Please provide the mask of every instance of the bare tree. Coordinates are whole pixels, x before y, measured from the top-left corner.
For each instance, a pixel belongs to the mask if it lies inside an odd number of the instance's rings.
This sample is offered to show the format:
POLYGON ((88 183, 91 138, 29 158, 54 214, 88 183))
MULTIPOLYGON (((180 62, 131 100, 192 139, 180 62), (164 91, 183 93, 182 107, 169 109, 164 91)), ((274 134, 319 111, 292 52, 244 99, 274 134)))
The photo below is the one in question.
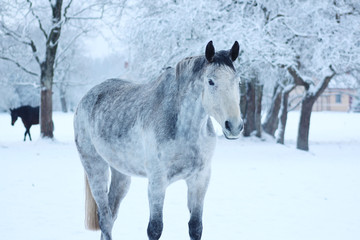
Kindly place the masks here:
POLYGON ((270 106, 267 111, 266 117, 263 124, 262 125, 263 130, 268 134, 274 137, 275 136, 275 132, 278 127, 278 117, 282 100, 282 97, 283 89, 282 85, 277 82, 274 88, 270 106))
MULTIPOLYGON (((40 89, 41 93, 40 108, 40 125, 41 137, 53 138, 52 104, 52 100, 54 77, 57 56, 60 38, 64 25, 70 21, 78 23, 82 20, 97 20, 102 19, 105 10, 105 6, 108 6, 112 3, 107 1, 95 2, 92 1, 77 3, 76 7, 71 7, 74 5, 73 0, 68 0, 66 4, 63 4, 63 0, 49 0, 49 7, 39 6, 36 7, 33 1, 29 0, 17 2, 1 4, 8 7, 1 12, 0 27, 0 34, 28 47, 31 51, 34 62, 39 66, 39 71, 33 70, 32 66, 27 63, 23 63, 21 58, 14 57, 12 53, 3 51, 0 55, 0 59, 13 63, 19 68, 30 75, 40 78, 40 89), (43 37, 43 41, 35 41, 33 31, 35 22, 37 25, 37 29, 43 37), (10 19, 11 12, 15 16, 22 15, 17 19, 10 19), (45 57, 39 57, 41 53, 45 57), (71 12, 70 8, 75 8, 71 12), (20 23, 16 22, 19 19, 20 23)), ((78 33, 74 35, 74 40, 87 31, 87 27, 82 24, 78 24, 78 33)), ((67 51, 68 47, 64 46, 62 51, 67 51)), ((69 44, 74 43, 71 40, 69 44)))
MULTIPOLYGON (((45 39, 45 56, 43 60, 40 59, 38 51, 38 47, 29 35, 25 36, 15 30, 11 30, 3 21, 1 22, 2 32, 19 42, 26 45, 31 49, 34 58, 40 69, 40 74, 34 72, 24 67, 16 60, 4 56, 0 57, 4 60, 10 61, 29 74, 40 77, 41 96, 40 109, 40 124, 41 136, 52 138, 53 136, 52 107, 52 85, 54 73, 54 65, 63 22, 62 19, 62 6, 63 2, 62 0, 50 1, 51 15, 51 26, 49 31, 46 31, 44 25, 34 9, 32 1, 27 0, 28 10, 38 23, 38 26, 45 39)), ((69 9, 71 2, 70 1, 65 9, 69 9)))
POLYGON ((302 86, 305 88, 305 93, 303 97, 301 107, 301 111, 299 125, 298 129, 297 146, 298 149, 307 151, 309 148, 308 143, 309 135, 310 121, 312 110, 313 105, 318 98, 324 91, 327 87, 330 81, 336 74, 334 69, 330 64, 329 69, 332 71, 325 77, 315 86, 314 82, 303 78, 297 70, 291 66, 287 68, 288 71, 294 79, 294 84, 302 86))
POLYGON ((284 144, 284 139, 286 124, 287 120, 288 106, 288 100, 290 92, 294 89, 296 85, 294 84, 289 84, 284 87, 283 88, 281 94, 281 103, 279 111, 278 120, 278 125, 277 130, 278 130, 276 138, 277 143, 284 144))

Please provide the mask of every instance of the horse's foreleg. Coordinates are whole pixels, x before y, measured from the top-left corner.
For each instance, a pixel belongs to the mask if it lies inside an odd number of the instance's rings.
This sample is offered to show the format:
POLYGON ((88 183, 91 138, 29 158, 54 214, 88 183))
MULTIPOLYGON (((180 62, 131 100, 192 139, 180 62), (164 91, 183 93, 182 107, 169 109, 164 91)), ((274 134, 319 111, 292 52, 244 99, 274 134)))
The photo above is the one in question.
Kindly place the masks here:
POLYGON ((127 193, 128 192, 131 181, 130 177, 123 174, 112 168, 111 169, 111 182, 109 191, 108 195, 108 199, 111 211, 112 211, 112 217, 113 222, 114 222, 116 218, 120 203, 127 193))
POLYGON ((150 218, 147 230, 147 235, 148 233, 149 240, 158 240, 160 237, 162 233, 163 227, 163 206, 166 187, 165 181, 162 180, 157 177, 156 179, 149 179, 148 193, 150 212, 150 218))
POLYGON ((190 220, 188 224, 189 228, 189 233, 191 240, 200 240, 202 235, 202 217, 204 200, 208 185, 210 177, 210 169, 206 169, 186 180, 188 188, 188 206, 190 213, 190 220))
POLYGON ((32 141, 31 135, 30 132, 30 126, 27 130, 27 131, 30 141, 32 141))
POLYGON ((30 135, 29 136, 30 141, 32 141, 29 129, 31 128, 26 127, 26 130, 24 134, 24 141, 26 141, 26 135, 30 135))

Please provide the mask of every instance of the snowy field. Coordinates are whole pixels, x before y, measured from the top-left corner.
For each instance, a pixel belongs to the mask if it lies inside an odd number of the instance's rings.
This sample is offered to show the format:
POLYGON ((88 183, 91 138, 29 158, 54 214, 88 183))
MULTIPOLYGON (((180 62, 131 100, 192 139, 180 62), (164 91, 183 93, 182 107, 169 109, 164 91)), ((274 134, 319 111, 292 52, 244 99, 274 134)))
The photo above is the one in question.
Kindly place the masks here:
MULTIPOLYGON (((360 114, 338 113, 313 113, 310 137, 310 152, 295 150, 297 126, 299 114, 295 112, 290 112, 285 146, 276 144, 270 137, 263 140, 253 138, 230 141, 220 138, 213 159, 213 173, 205 203, 203 240, 230 240, 336 240, 340 239, 353 240, 360 240, 360 114)), ((22 142, 25 129, 19 119, 13 128, 10 124, 10 114, 0 113, 0 239, 57 240, 83 240, 99 239, 100 233, 84 230, 84 181, 83 170, 78 157, 73 140, 72 114, 54 113, 55 141, 39 139, 39 126, 33 126, 31 130, 33 141, 22 142)), ((147 240, 146 229, 149 216, 147 198, 146 179, 133 178, 130 191, 120 207, 119 216, 114 226, 113 239, 147 240)), ((164 231, 161 239, 181 240, 189 239, 187 231, 188 213, 186 206, 186 189, 184 181, 180 181, 169 187, 166 196, 164 210, 164 231)))

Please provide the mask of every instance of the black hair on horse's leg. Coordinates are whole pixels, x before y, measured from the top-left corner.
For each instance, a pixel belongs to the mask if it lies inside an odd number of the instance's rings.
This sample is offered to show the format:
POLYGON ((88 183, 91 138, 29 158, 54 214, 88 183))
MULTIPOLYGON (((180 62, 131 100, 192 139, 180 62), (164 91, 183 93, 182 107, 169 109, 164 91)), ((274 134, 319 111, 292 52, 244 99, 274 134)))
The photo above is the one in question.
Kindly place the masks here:
POLYGON ((31 135, 29 129, 30 131, 30 127, 27 131, 29 136, 30 141, 32 141, 31 135))

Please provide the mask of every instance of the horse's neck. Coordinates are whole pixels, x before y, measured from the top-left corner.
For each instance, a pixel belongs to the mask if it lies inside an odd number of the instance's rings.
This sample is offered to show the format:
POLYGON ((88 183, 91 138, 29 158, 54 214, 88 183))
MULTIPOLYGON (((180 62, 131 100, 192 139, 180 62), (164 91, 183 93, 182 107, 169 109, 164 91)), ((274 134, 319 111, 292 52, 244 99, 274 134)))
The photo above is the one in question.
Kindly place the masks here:
POLYGON ((202 101, 201 96, 202 92, 201 85, 194 82, 189 85, 181 97, 181 100, 179 106, 179 110, 177 126, 177 135, 181 137, 185 137, 187 139, 197 139, 200 135, 203 128, 206 124, 208 118, 206 114, 202 105, 202 101))
POLYGON ((18 116, 18 117, 23 118, 23 112, 18 110, 14 113, 18 116))

